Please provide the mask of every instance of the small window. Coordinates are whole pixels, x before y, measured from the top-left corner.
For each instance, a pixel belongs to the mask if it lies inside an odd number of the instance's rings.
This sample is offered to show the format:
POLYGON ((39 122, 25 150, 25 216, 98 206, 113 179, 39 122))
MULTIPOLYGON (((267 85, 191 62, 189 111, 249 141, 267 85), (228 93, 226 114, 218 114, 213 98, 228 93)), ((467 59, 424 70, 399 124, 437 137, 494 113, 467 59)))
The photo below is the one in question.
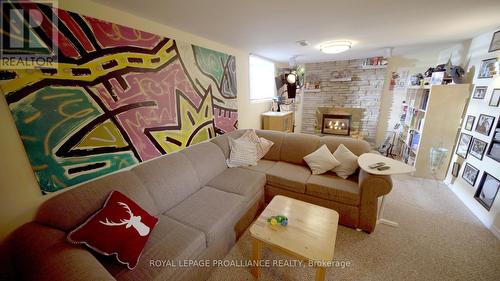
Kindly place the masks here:
POLYGON ((250 100, 254 101, 263 100, 269 100, 276 96, 275 75, 275 67, 274 63, 268 60, 258 57, 259 56, 250 55, 249 60, 249 68, 250 90, 250 100))

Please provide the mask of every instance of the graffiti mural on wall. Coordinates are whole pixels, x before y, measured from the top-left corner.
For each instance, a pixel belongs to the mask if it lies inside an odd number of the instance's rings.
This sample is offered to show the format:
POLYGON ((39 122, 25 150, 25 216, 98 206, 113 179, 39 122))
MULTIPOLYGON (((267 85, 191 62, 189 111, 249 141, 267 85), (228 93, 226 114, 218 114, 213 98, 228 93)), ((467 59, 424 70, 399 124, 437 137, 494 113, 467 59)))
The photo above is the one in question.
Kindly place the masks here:
MULTIPOLYGON (((32 3, 29 9, 36 8, 49 20, 56 12, 59 37, 56 43, 59 52, 58 69, 18 70, 1 71, 0 85, 11 111, 28 156, 43 193, 52 192, 183 148, 235 129, 237 125, 237 113, 235 60, 233 56, 89 17, 32 3)), ((31 30, 36 37, 51 46, 54 41, 42 27, 31 30)), ((16 36, 3 32, 4 36, 16 36)))

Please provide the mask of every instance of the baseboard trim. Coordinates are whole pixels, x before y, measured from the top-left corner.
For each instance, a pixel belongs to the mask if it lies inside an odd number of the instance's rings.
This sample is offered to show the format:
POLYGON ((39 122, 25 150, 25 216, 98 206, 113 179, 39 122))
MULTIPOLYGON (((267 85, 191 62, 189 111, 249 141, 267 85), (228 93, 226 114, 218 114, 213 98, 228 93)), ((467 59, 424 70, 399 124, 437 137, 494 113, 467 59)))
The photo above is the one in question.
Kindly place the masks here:
POLYGON ((490 229, 490 230, 497 238, 498 239, 500 240, 500 230, 493 225, 492 225, 490 229))

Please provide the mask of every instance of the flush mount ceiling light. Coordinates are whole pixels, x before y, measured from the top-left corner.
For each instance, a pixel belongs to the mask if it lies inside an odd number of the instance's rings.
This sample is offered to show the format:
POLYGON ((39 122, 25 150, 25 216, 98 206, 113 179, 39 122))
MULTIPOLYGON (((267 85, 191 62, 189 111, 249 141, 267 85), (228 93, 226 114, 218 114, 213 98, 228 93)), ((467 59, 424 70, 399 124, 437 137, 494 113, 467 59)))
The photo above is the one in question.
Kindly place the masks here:
POLYGON ((350 41, 327 41, 329 42, 324 42, 320 44, 320 50, 324 53, 330 54, 334 54, 344 52, 350 49, 352 44, 350 41))

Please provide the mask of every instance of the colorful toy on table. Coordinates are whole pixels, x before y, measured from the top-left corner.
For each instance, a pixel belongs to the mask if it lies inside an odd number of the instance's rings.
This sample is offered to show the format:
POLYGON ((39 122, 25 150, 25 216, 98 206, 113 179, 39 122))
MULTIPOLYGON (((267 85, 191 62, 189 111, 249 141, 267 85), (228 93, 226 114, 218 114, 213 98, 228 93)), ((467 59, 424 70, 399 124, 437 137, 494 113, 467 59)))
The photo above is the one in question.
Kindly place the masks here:
POLYGON ((278 225, 287 226, 288 224, 288 219, 286 216, 280 215, 276 215, 278 216, 273 216, 269 217, 267 221, 270 225, 274 226, 278 225))

